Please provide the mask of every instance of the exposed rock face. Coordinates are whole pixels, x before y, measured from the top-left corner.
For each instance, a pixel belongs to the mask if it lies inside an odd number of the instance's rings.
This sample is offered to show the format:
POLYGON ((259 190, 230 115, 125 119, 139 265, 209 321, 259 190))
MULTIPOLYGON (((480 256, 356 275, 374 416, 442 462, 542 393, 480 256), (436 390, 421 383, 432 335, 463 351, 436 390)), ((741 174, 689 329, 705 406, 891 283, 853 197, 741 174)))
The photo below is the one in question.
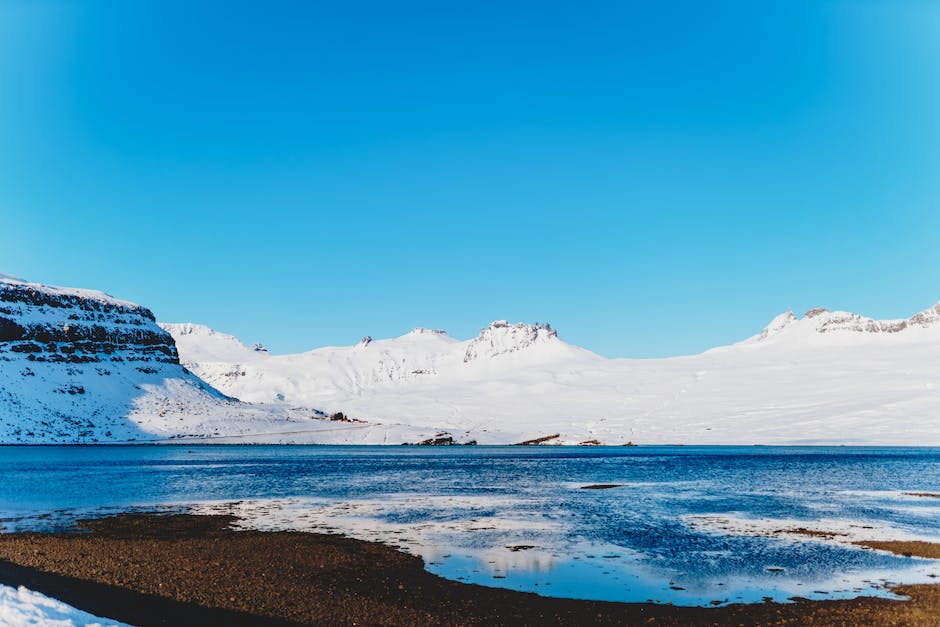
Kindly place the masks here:
POLYGON ((469 362, 484 356, 490 357, 518 351, 538 343, 547 342, 557 338, 557 332, 551 328, 550 324, 527 324, 523 323, 511 324, 504 320, 492 322, 488 327, 481 330, 480 335, 468 344, 464 358, 464 362, 469 362))
POLYGON ((173 337, 156 325, 154 315, 144 307, 88 290, 71 290, 29 283, 9 278, 0 278, 0 359, 8 360, 15 354, 25 355, 29 361, 42 362, 89 363, 107 361, 156 362, 179 364, 178 357, 173 337))
POLYGON ((916 328, 924 328, 940 325, 940 302, 932 307, 906 319, 884 320, 877 320, 854 313, 842 311, 833 311, 823 308, 816 308, 806 311, 802 319, 798 318, 789 309, 773 319, 757 338, 761 340, 777 335, 789 328, 801 328, 808 331, 821 334, 852 333, 875 334, 888 334, 897 333, 916 328))
POLYGON ((908 320, 894 320, 882 321, 864 317, 858 314, 839 312, 826 312, 819 316, 820 321, 815 330, 820 333, 825 333, 843 331, 848 331, 870 333, 894 333, 902 331, 908 327, 908 320))
POLYGON ((936 305, 916 314, 907 320, 909 326, 932 326, 940 321, 940 303, 937 303, 936 305))

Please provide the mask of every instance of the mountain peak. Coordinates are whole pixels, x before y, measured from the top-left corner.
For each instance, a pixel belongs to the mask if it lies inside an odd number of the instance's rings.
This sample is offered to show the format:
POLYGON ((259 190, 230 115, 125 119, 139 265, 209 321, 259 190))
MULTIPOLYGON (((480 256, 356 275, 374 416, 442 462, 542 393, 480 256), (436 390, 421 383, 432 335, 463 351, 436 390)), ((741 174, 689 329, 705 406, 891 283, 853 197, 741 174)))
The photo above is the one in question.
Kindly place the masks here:
POLYGON ((435 335, 446 336, 447 334, 445 330, 441 329, 430 329, 422 327, 416 327, 406 334, 406 336, 435 335))
POLYGON ((499 355, 518 351, 537 344, 543 344, 557 339, 557 332, 547 323, 536 323, 532 324, 522 323, 512 324, 505 320, 498 320, 489 324, 486 328, 482 329, 478 337, 469 342, 464 358, 464 362, 469 362, 483 356, 493 357, 499 355))
POLYGON ((218 331, 206 325, 188 322, 182 323, 165 323, 161 322, 157 324, 175 339, 177 346, 183 347, 184 352, 189 354, 189 361, 230 361, 237 362, 259 358, 267 355, 267 349, 260 343, 249 346, 233 335, 218 331))
POLYGON ((191 335, 201 336, 224 335, 210 327, 206 325, 188 322, 182 323, 168 323, 158 322, 159 326, 176 337, 176 336, 191 335))
POLYGON ((444 329, 433 329, 422 327, 415 327, 410 331, 398 337, 398 340, 426 342, 434 342, 442 340, 449 342, 457 341, 449 335, 444 329))
POLYGON ((779 332, 794 322, 796 322, 798 319, 789 307, 786 311, 774 317, 762 331, 760 335, 760 339, 764 339, 779 332))

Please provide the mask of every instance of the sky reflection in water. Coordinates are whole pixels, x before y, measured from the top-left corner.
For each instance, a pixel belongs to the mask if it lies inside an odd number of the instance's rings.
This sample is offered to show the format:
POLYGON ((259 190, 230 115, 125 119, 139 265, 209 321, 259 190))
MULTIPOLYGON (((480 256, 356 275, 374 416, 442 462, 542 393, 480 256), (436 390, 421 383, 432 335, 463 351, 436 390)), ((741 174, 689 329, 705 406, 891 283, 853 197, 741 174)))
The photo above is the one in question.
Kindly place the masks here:
POLYGON ((830 598, 887 593, 884 582, 930 582, 940 571, 940 562, 906 558, 850 546, 850 539, 938 539, 940 500, 906 494, 940 489, 940 449, 777 447, 516 448, 512 447, 409 448, 405 447, 4 447, 0 448, 0 519, 5 529, 56 528, 82 515, 138 507, 199 505, 199 511, 233 511, 244 517, 248 526, 342 532, 361 538, 382 540, 423 556, 430 571, 454 579, 551 595, 609 600, 670 602, 688 605, 800 597, 830 598), (830 541, 773 533, 802 526, 849 534, 830 541), (582 489, 590 484, 618 484, 614 489, 582 489))

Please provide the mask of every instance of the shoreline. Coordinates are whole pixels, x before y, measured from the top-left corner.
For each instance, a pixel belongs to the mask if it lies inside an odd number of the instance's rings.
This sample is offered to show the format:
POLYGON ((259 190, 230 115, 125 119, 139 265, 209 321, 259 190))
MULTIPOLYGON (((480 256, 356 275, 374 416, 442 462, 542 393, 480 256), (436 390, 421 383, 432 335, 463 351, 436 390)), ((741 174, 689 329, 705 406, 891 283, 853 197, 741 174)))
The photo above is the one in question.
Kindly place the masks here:
MULTIPOLYGON (((397 449, 426 449, 439 450, 472 448, 477 449, 508 448, 526 450, 538 449, 617 450, 664 448, 686 449, 690 450, 723 448, 732 449, 760 448, 765 449, 832 449, 849 451, 863 449, 940 450, 940 444, 822 444, 750 443, 740 444, 662 443, 598 444, 526 444, 522 443, 433 445, 416 443, 392 443, 372 444, 354 443, 240 442, 218 441, 250 436, 240 436, 219 436, 188 439, 176 438, 145 440, 91 442, 0 442, 0 448, 42 448, 51 447, 64 448, 179 447, 202 446, 227 447, 277 447, 370 448, 386 450, 397 449)), ((904 492, 908 495, 939 498, 940 494, 921 492, 904 492)))
MULTIPOLYGON (((443 579, 426 571, 422 560, 383 544, 355 540, 339 535, 293 532, 234 531, 228 526, 237 519, 226 515, 158 514, 127 514, 83 521, 72 531, 56 533, 21 532, 0 534, 0 583, 32 589, 91 613, 143 627, 154 625, 205 625, 210 624, 279 626, 365 624, 402 625, 648 624, 659 625, 793 625, 869 624, 892 625, 935 625, 940 614, 940 583, 892 587, 909 600, 863 597, 852 599, 728 605, 717 607, 685 607, 648 603, 622 603, 555 598, 443 579)), ((876 549, 908 553, 912 550, 937 551, 938 545, 912 546, 908 543, 884 543, 876 549)))

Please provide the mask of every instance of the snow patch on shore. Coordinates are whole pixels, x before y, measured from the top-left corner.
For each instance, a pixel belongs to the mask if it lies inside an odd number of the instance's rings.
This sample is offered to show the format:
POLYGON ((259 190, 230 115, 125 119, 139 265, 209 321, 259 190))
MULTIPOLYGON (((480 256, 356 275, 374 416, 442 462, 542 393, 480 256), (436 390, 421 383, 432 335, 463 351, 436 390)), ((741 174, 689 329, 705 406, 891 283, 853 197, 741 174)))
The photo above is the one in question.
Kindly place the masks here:
POLYGON ((678 517, 687 525, 696 530, 722 535, 754 536, 803 541, 835 542, 850 545, 858 542, 881 541, 907 541, 940 542, 940 535, 931 535, 911 532, 901 528, 868 520, 858 520, 827 518, 810 520, 790 518, 748 518, 727 514, 697 514, 678 517))
POLYGON ((0 624, 19 627, 33 626, 38 627, 131 627, 124 623, 97 617, 68 605, 62 602, 21 586, 16 588, 0 584, 0 624))
MULTIPOLYGON (((533 517, 523 500, 513 497, 477 496, 440 496, 404 494, 388 494, 379 499, 354 499, 339 501, 304 498, 259 499, 234 502, 206 502, 195 504, 190 511, 195 514, 230 514, 239 518, 235 528, 268 531, 296 531, 341 534, 360 540, 385 543, 422 558, 430 563, 453 551, 467 550, 476 554, 485 547, 531 545, 550 547, 560 545, 569 526, 548 516, 533 517)), ((550 563, 551 557, 538 551, 523 554, 508 549, 498 552, 500 560, 523 567, 519 562, 537 560, 550 563)))

